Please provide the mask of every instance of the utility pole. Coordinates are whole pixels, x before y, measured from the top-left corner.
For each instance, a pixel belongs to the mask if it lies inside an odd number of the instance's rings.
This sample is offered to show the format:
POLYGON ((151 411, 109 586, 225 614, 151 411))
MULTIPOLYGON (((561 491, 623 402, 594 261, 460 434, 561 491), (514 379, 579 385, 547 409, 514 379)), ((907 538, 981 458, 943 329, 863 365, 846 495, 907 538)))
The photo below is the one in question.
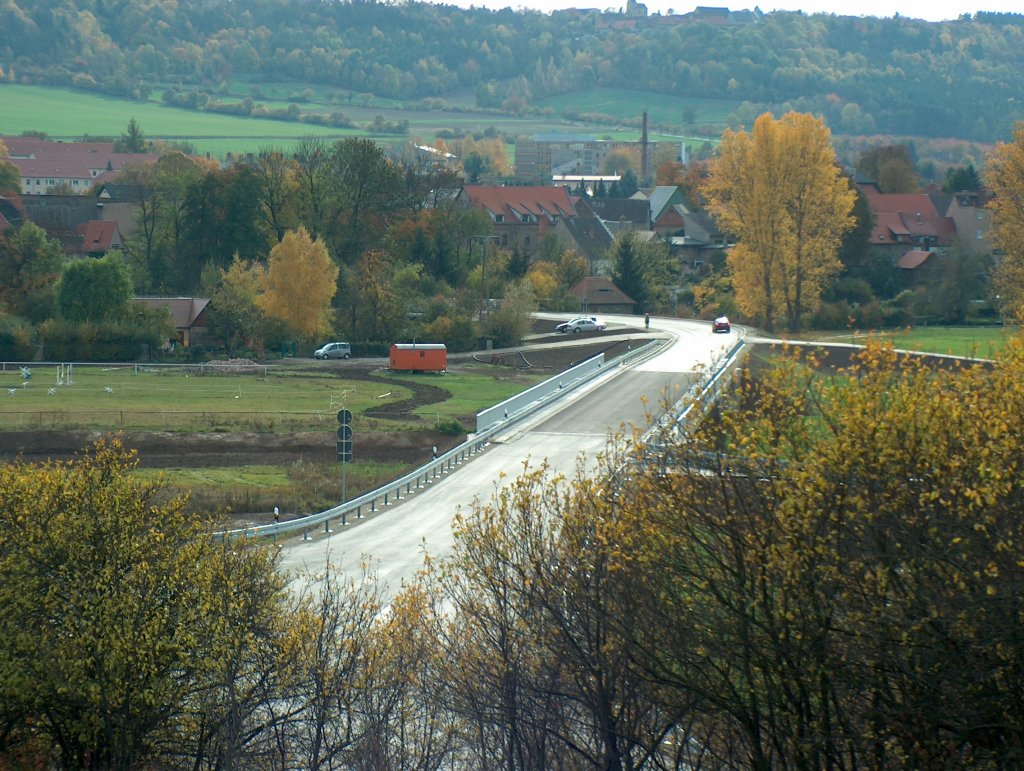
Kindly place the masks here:
POLYGON ((482 286, 483 300, 481 310, 481 319, 486 318, 489 314, 489 297, 487 271, 487 264, 488 242, 497 240, 499 236, 493 235, 475 235, 470 237, 471 241, 481 241, 483 245, 482 262, 482 286))

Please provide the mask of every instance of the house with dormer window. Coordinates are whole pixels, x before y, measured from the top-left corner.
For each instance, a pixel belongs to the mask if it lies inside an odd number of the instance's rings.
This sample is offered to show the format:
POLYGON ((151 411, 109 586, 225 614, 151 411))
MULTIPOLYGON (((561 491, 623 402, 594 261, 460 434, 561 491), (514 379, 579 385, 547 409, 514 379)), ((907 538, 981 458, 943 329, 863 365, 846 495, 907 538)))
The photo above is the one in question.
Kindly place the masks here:
POLYGON ((456 198, 456 203, 467 208, 482 209, 489 215, 498 247, 509 249, 517 248, 531 254, 537 251, 544 236, 565 219, 577 217, 572 201, 566 188, 559 186, 529 186, 513 187, 478 185, 465 185, 456 198))
POLYGON ((932 198, 926 193, 882 193, 874 183, 859 183, 858 186, 865 196, 873 217, 873 225, 870 237, 870 248, 872 252, 886 256, 891 263, 910 275, 922 268, 927 263, 935 265, 936 261, 922 258, 922 254, 945 252, 955 241, 957 234, 956 224, 952 218, 938 211, 932 198))

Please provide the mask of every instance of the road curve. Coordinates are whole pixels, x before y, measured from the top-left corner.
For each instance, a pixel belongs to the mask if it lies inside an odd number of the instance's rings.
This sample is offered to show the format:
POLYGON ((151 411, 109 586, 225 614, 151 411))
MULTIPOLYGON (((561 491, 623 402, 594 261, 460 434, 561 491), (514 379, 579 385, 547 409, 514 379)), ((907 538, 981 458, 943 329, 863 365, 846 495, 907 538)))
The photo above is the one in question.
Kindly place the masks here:
MULTIPOLYGON (((536 467, 546 459, 553 472, 573 476, 578 462, 592 470, 612 434, 648 425, 648 415, 659 416, 666 397, 676 402, 696 379, 736 342, 738 331, 727 334, 713 334, 708 322, 651 318, 651 331, 672 337, 672 343, 658 355, 632 368, 612 368, 595 380, 496 437, 490 448, 456 470, 372 517, 343 526, 335 521, 332 534, 316 533, 313 539, 292 538, 282 543, 280 567, 296 576, 297 582, 321 572, 328 560, 336 572, 358 579, 364 562, 375 572, 382 585, 392 592, 421 568, 425 552, 435 559, 447 557, 454 545, 450 525, 456 512, 468 509, 475 501, 488 502, 500 486, 521 473, 526 465, 536 467)), ((635 328, 639 320, 631 316, 607 316, 610 329, 618 325, 635 328)))

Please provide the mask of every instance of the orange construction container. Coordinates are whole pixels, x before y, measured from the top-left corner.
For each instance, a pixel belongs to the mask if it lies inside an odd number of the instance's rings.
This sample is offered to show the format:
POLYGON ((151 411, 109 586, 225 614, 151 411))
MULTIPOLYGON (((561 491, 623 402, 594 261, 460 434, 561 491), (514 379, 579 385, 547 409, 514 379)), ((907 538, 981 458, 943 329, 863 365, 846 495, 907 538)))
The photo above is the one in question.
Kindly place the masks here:
POLYGON ((407 344, 396 343, 390 346, 390 369, 398 371, 446 371, 447 359, 447 350, 445 344, 421 344, 417 343, 407 344))

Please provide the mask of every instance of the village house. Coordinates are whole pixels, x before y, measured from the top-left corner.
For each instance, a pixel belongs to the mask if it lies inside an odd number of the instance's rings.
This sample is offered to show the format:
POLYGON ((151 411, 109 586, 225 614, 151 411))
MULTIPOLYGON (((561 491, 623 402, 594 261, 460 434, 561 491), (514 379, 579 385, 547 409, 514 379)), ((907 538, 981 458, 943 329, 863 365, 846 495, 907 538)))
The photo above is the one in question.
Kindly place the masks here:
POLYGON ((124 242, 136 229, 136 204, 128 201, 113 201, 94 197, 90 195, 64 195, 30 194, 22 196, 21 203, 26 219, 44 229, 50 237, 59 240, 66 254, 70 256, 99 256, 109 250, 122 248, 124 242))
POLYGON ((206 298, 196 297, 169 297, 139 296, 134 299, 152 309, 166 309, 172 320, 175 330, 175 339, 168 342, 168 347, 172 348, 176 345, 188 347, 195 343, 207 331, 207 312, 210 300, 206 298))
POLYGON ((564 219, 577 217, 576 211, 566 188, 559 186, 514 186, 465 185, 456 198, 456 203, 467 208, 483 209, 489 215, 497 245, 503 249, 518 249, 529 254, 535 254, 544 236, 564 219))
POLYGON ((582 279, 569 291, 580 303, 580 309, 585 314, 630 314, 634 313, 636 302, 607 278, 596 276, 590 276, 582 279))
POLYGON ((992 252, 991 234, 992 230, 992 212, 987 205, 992 199, 991 193, 984 189, 980 191, 962 191, 951 194, 934 193, 930 195, 937 212, 953 221, 957 238, 964 249, 987 255, 992 252))
POLYGON ((130 165, 157 160, 159 155, 119 153, 114 151, 114 144, 110 142, 61 142, 21 136, 2 136, 0 139, 8 149, 8 160, 19 170, 22 194, 44 194, 58 187, 77 194, 85 194, 98 182, 112 179, 130 165))
POLYGON ((899 267, 907 283, 915 283, 936 268, 937 260, 928 259, 928 252, 943 252, 953 245, 957 234, 955 222, 952 218, 938 212, 931 197, 924 193, 882 193, 875 183, 857 183, 865 196, 873 217, 873 225, 869 240, 869 247, 874 253, 884 255, 892 265, 899 267))

